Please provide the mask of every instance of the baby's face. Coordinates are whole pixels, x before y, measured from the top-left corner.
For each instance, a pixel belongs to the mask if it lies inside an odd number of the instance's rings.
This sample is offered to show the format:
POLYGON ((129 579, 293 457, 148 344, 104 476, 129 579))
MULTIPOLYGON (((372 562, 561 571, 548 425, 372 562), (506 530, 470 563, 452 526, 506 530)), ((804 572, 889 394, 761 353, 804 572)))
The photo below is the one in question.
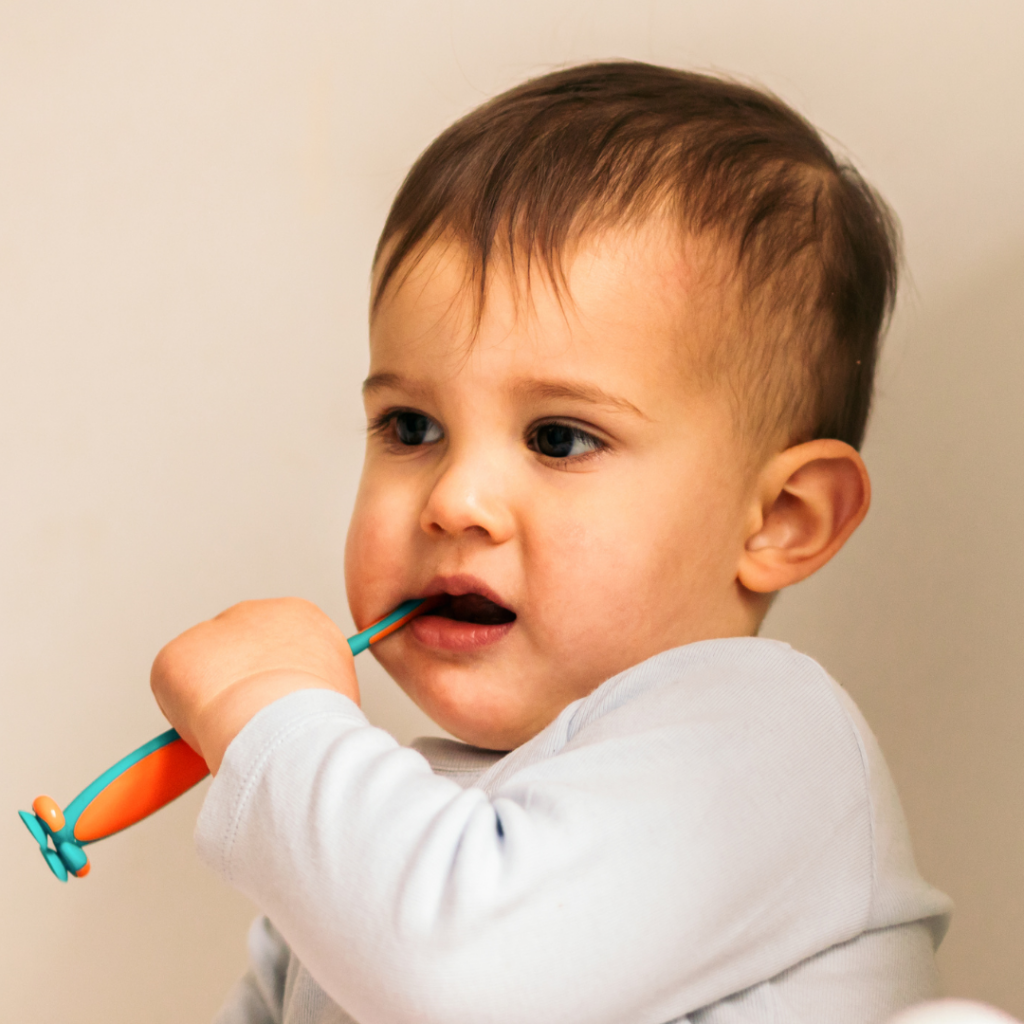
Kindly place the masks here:
POLYGON ((699 639, 751 633, 757 620, 735 574, 749 529, 753 479, 747 445, 737 432, 726 392, 697 386, 689 369, 698 346, 714 342, 688 262, 662 229, 611 232, 583 248, 568 268, 568 294, 560 301, 542 275, 535 276, 528 296, 499 271, 493 273, 478 331, 462 253, 456 243, 432 248, 398 288, 392 285, 371 326, 371 369, 364 393, 370 430, 364 470, 348 539, 345 581, 355 622, 363 627, 406 599, 449 594, 440 607, 372 648, 384 667, 436 722, 467 743, 508 750, 536 734, 564 708, 611 676, 661 651, 699 639))

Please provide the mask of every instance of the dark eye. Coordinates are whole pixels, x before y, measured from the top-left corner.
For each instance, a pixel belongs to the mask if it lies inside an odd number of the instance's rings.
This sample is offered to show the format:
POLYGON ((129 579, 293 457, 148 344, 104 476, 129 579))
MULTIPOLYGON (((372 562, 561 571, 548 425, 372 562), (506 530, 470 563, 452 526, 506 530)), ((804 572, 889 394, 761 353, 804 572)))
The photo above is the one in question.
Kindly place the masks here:
POLYGON ((414 412, 397 412, 393 418, 394 429, 399 442, 404 445, 417 446, 439 440, 442 436, 442 432, 438 424, 430 418, 423 414, 414 412))
POLYGON ((560 423, 550 423, 540 426, 535 432, 532 446, 540 453, 550 458, 563 459, 584 454, 604 447, 599 440, 581 429, 560 423))

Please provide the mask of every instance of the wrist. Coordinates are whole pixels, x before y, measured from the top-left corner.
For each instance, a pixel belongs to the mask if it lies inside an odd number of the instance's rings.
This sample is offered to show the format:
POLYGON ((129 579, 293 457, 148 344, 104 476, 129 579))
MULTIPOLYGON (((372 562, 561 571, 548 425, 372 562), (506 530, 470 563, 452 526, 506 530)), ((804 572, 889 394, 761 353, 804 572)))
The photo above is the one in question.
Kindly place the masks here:
POLYGON ((242 729, 259 711, 291 693, 309 689, 324 689, 338 691, 316 675, 300 672, 274 670, 238 681, 216 695, 195 719, 192 737, 212 774, 216 774, 229 745, 242 729))

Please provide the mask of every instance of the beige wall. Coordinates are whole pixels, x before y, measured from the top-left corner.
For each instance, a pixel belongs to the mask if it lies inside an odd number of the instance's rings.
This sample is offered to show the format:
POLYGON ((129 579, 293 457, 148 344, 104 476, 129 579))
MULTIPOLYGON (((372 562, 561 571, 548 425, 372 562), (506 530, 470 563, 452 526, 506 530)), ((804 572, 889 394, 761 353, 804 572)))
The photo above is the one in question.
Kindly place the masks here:
MULTIPOLYGON (((3 1018, 22 1022, 203 1022, 243 963, 248 906, 196 864, 189 839, 200 793, 95 850, 92 876, 62 888, 47 874, 13 812, 44 790, 65 801, 115 759, 164 727, 145 686, 150 660, 164 639, 240 598, 293 592, 314 599, 347 626, 340 553, 359 466, 367 263, 389 200, 413 156, 455 115, 524 75, 575 59, 620 55, 737 73, 770 85, 842 142, 901 213, 911 273, 886 357, 876 418, 866 452, 876 485, 875 511, 845 553, 819 577, 779 601, 766 630, 816 654, 854 693, 879 734, 902 790, 925 874, 954 895, 960 907, 941 959, 950 991, 991 999, 1024 1016, 1024 686, 1024 530, 1024 188, 1024 8, 1015 0, 973 3, 661 2, 575 0, 383 2, 0 2, 0 809, 3 1018)), ((361 663, 368 711, 404 739, 426 728, 373 663, 361 663)))

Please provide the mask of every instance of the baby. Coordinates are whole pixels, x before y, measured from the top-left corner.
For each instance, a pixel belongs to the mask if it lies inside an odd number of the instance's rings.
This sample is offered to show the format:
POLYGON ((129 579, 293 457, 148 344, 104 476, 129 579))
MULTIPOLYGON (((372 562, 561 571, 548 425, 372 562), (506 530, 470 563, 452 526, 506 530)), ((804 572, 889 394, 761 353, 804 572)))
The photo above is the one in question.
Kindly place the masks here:
POLYGON ((946 926, 949 902, 917 875, 899 805, 877 744, 851 701, 814 661, 756 633, 775 593, 820 569, 843 545, 868 511, 870 483, 860 455, 880 332, 894 297, 896 231, 884 206, 852 168, 838 164, 813 128, 775 98, 729 81, 640 64, 614 63, 576 67, 527 82, 474 111, 439 137, 411 169, 385 225, 374 265, 366 463, 347 542, 346 583, 354 620, 363 627, 407 599, 439 596, 440 604, 373 648, 376 656, 416 703, 460 742, 433 740, 408 750, 363 717, 352 660, 342 634, 317 608, 295 599, 242 603, 169 643, 155 661, 152 684, 161 708, 216 774, 196 830, 201 856, 267 913, 250 932, 251 969, 220 1014, 221 1023, 620 1024, 787 1022, 871 1024, 935 992, 934 948, 946 926))

